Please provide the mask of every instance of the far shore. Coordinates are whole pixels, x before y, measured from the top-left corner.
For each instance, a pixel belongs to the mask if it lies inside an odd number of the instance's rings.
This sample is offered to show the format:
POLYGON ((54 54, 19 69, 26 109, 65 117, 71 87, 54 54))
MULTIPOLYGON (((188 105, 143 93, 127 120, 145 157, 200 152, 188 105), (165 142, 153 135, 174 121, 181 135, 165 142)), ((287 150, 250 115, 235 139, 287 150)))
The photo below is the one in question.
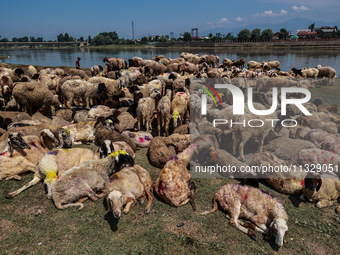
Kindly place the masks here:
POLYGON ((43 46, 9 46, 11 47, 0 46, 0 50, 23 49, 75 49, 79 48, 88 49, 153 49, 181 50, 196 49, 215 49, 219 50, 228 49, 266 49, 270 48, 275 49, 302 49, 309 48, 307 49, 320 48, 325 49, 329 48, 334 49, 340 49, 340 40, 316 40, 314 41, 281 41, 259 42, 235 42, 225 43, 203 42, 194 42, 196 41, 189 42, 177 41, 152 44, 145 44, 103 45, 97 46, 93 45, 85 46, 43 46))

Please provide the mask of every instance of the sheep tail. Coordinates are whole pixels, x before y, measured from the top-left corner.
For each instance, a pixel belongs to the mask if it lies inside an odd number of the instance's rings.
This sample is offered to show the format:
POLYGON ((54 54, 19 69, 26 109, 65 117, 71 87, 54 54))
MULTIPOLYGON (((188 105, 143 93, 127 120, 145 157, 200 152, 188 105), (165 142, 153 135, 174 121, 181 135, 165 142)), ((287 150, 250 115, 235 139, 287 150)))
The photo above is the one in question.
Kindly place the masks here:
POLYGON ((212 202, 212 209, 208 211, 203 211, 205 212, 200 213, 200 215, 205 215, 210 214, 216 211, 217 211, 218 207, 218 202, 216 196, 215 196, 212 202))

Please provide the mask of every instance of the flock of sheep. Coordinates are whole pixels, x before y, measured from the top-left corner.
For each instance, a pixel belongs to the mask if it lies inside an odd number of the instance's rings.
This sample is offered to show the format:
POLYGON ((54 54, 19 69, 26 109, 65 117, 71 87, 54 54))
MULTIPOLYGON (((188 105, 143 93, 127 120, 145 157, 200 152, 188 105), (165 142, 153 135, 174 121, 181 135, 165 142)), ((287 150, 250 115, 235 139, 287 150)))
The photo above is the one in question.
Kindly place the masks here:
MULTIPOLYGON (((219 106, 209 99, 206 117, 200 114, 201 86, 207 78, 217 78, 220 82, 233 84, 244 91, 251 87, 257 90, 253 97, 257 109, 266 109, 272 102, 272 87, 302 87, 308 89, 313 86, 333 85, 336 72, 332 67, 293 69, 289 72, 280 71, 280 61, 248 62, 245 69, 245 59, 235 60, 223 59, 221 64, 218 56, 210 55, 201 56, 184 52, 177 59, 169 59, 162 55, 146 60, 134 57, 127 62, 119 58, 104 58, 105 66, 92 66, 91 72, 72 68, 66 71, 60 68, 49 68, 38 70, 33 66, 29 66, 26 72, 18 68, 13 70, 3 63, 0 69, 0 110, 0 180, 21 179, 20 175, 29 171, 34 173, 33 179, 21 188, 8 194, 9 199, 41 181, 46 185, 48 198, 53 200, 56 208, 63 209, 73 206, 83 208, 83 201, 89 198, 94 201, 106 196, 108 207, 116 218, 121 217, 121 210, 127 214, 137 201, 148 201, 144 212, 150 213, 154 191, 160 199, 173 206, 182 206, 188 203, 196 210, 195 199, 196 186, 187 167, 197 165, 199 161, 207 164, 232 165, 237 167, 267 165, 271 166, 316 164, 340 167, 340 118, 337 105, 322 107, 321 99, 303 105, 313 114, 305 117, 299 108, 289 105, 285 117, 277 110, 271 117, 281 121, 286 119, 295 120, 291 127, 269 126, 268 122, 261 128, 239 127, 212 127, 213 120, 228 116, 232 119, 233 96, 227 91, 220 95, 222 99, 219 106), (148 148, 148 159, 151 165, 162 169, 154 184, 148 171, 134 162, 135 152, 140 148, 148 148), (72 146, 81 143, 93 143, 98 146, 96 151, 72 146)), ((228 213, 229 223, 255 239, 254 229, 269 238, 274 234, 276 246, 282 247, 288 226, 288 216, 281 202, 276 198, 256 188, 245 185, 227 184, 216 191, 212 210, 201 213, 206 214, 216 211, 219 205, 228 213), (239 218, 249 219, 252 223, 242 222, 239 218)), ((303 172, 297 175, 285 176, 279 173, 264 180, 274 189, 285 194, 301 195, 301 199, 316 203, 319 208, 331 205, 340 198, 340 179, 331 173, 314 175, 303 172)), ((300 98, 298 93, 291 93, 290 97, 300 98)), ((245 117, 253 118, 251 112, 246 112, 245 117)), ((336 211, 340 214, 340 206, 336 211)))

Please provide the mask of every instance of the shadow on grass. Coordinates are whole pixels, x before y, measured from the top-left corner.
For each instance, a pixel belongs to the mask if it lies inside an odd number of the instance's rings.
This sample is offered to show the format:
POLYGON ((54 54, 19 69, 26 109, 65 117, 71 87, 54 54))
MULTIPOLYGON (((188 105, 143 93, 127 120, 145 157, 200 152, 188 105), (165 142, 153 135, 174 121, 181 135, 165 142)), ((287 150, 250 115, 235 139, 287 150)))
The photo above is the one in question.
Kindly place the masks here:
POLYGON ((292 203, 294 207, 299 208, 299 206, 302 202, 299 198, 299 196, 295 195, 289 195, 289 198, 292 203))
MULTIPOLYGON (((114 218, 113 213, 108 211, 106 215, 104 216, 104 220, 106 220, 109 224, 112 231, 114 232, 118 230, 118 225, 119 219, 114 218)), ((106 210, 108 210, 108 207, 106 199, 103 199, 103 204, 106 210)))

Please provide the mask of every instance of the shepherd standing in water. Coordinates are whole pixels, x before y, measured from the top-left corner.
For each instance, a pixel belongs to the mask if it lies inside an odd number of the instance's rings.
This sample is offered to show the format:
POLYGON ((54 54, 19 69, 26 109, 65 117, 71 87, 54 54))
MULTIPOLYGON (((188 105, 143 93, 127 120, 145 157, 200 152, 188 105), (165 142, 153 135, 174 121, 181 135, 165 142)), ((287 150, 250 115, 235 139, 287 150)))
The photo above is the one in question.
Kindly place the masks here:
POLYGON ((76 69, 80 69, 80 62, 81 58, 79 57, 78 56, 76 63, 76 69))

